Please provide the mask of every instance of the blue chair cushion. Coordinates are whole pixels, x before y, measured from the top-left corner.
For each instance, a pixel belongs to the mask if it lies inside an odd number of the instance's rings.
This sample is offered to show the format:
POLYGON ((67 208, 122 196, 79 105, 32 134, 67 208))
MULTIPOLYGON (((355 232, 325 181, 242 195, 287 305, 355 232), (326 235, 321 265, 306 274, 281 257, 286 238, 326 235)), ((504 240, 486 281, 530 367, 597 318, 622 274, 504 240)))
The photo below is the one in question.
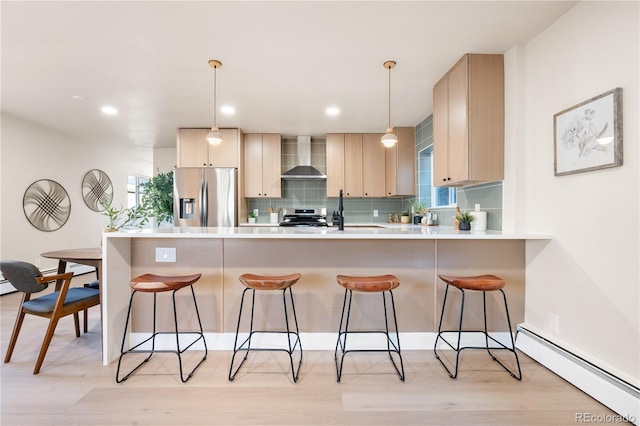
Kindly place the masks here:
MULTIPOLYGON (((23 304, 24 308, 30 311, 40 313, 49 313, 53 311, 59 292, 54 292, 28 301, 23 304)), ((68 290, 65 300, 64 305, 67 305, 93 298, 94 297, 99 296, 99 290, 91 288, 77 287, 73 287, 68 290)))
POLYGON ((89 283, 84 284, 84 288, 85 287, 96 289, 99 289, 99 281, 97 280, 95 280, 89 283))

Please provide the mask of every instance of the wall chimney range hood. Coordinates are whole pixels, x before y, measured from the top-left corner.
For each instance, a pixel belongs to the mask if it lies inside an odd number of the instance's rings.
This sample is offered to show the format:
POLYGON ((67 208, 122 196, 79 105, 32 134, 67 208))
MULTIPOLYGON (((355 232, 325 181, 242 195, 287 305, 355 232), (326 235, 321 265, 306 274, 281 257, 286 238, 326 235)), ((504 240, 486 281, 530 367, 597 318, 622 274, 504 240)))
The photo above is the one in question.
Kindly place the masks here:
POLYGON ((311 166, 311 136, 298 136, 297 139, 298 161, 297 165, 281 175, 281 179, 326 179, 326 175, 315 168, 311 166))

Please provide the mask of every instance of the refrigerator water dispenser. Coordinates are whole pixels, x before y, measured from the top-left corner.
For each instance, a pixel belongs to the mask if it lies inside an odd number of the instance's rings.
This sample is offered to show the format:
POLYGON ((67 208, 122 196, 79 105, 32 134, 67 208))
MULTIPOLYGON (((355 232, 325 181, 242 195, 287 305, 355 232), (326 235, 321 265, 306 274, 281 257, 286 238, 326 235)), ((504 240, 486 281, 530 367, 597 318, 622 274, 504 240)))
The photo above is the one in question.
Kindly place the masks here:
POLYGON ((179 219, 186 219, 193 218, 195 213, 195 198, 180 198, 179 209, 179 219))

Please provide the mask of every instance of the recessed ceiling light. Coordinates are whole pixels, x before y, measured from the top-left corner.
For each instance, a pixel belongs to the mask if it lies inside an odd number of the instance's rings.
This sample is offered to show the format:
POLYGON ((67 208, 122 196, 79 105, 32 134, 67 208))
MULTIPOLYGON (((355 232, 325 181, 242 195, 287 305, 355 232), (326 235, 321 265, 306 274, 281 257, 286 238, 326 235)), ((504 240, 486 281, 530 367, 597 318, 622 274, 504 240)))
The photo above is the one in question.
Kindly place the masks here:
POLYGON ((326 109, 326 114, 330 116, 335 116, 339 115, 340 111, 339 107, 331 106, 326 109))
POLYGON ((107 115, 116 115, 118 114, 118 110, 114 107, 108 106, 104 106, 100 108, 102 112, 107 115))
POLYGON ((231 115, 235 114, 235 108, 231 106, 225 105, 220 108, 221 113, 225 115, 231 115))

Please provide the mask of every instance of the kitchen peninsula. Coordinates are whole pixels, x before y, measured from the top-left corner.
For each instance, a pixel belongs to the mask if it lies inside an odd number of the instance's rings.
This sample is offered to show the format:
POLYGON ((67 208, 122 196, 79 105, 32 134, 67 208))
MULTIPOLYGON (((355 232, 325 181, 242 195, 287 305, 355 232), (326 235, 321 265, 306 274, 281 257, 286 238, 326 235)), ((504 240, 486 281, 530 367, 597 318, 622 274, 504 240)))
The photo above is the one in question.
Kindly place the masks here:
MULTIPOLYGON (((242 287, 237 277, 246 272, 273 275, 300 272, 302 277, 293 290, 304 349, 333 349, 344 290, 336 284, 336 274, 366 275, 395 274, 402 284, 394 293, 403 349, 424 349, 432 345, 444 289, 437 279, 437 273, 468 275, 491 273, 501 276, 507 281, 506 291, 514 326, 524 320, 525 243, 529 240, 546 241, 548 237, 500 233, 496 231, 464 232, 445 227, 385 224, 378 227, 328 228, 243 227, 229 228, 172 228, 109 233, 103 235, 103 263, 102 312, 103 364, 108 364, 118 356, 130 293, 128 283, 132 277, 147 273, 174 275, 201 273, 203 277, 194 286, 209 349, 231 349, 242 287)), ((141 300, 134 307, 132 332, 151 330, 150 315, 135 315, 135 311, 153 309, 149 301, 141 300)), ((186 327, 195 325, 195 314, 188 311, 188 297, 176 293, 178 312, 186 327)), ((353 312, 353 320, 366 327, 377 327, 376 319, 366 317, 360 312, 353 312)), ((488 318, 490 330, 506 331, 498 309, 496 316, 488 318)), ((469 309, 464 322, 479 324, 483 321, 479 309, 469 309)), ((259 303, 281 303, 279 292, 261 295, 259 303)), ((267 313, 264 317, 256 315, 256 326, 282 320, 267 313)), ((364 295, 363 303, 377 309, 379 301, 364 295)), ((468 294, 465 304, 482 303, 477 294, 468 294)), ((171 318, 159 318, 159 327, 168 326, 171 318)), ((494 300, 488 297, 488 303, 493 306, 494 300)), ((453 312, 447 322, 455 319, 453 312)), ((171 302, 160 299, 159 304, 171 302)))

